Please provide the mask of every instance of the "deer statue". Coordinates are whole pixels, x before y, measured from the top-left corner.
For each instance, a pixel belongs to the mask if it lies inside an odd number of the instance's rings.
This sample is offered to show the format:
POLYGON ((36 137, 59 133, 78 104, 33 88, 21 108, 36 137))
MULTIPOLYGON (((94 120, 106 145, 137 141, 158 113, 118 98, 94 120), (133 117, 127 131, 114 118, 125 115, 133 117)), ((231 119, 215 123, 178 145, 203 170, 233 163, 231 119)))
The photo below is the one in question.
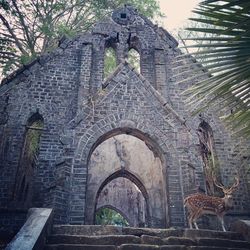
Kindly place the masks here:
POLYGON ((191 229, 193 228, 192 223, 194 224, 196 229, 199 229, 197 224, 196 222, 198 218, 205 214, 208 214, 217 215, 217 216, 221 223, 223 231, 226 231, 224 224, 224 216, 227 211, 233 206, 233 199, 232 194, 237 188, 239 184, 239 178, 235 176, 235 183, 229 188, 225 188, 223 185, 219 184, 215 178, 213 178, 215 186, 216 186, 222 190, 224 194, 223 198, 205 195, 205 194, 198 193, 192 194, 188 196, 184 199, 184 206, 187 208, 188 212, 188 218, 189 226, 191 229))

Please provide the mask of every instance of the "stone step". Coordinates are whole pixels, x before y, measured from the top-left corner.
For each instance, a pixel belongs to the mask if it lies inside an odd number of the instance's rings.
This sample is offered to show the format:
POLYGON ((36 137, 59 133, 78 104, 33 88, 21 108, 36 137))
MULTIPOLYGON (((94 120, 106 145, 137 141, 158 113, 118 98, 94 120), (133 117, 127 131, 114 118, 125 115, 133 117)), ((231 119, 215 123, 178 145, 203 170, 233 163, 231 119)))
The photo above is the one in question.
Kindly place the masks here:
POLYGON ((214 238, 200 238, 192 239, 184 237, 174 237, 172 236, 167 238, 161 239, 163 241, 163 245, 176 245, 195 246, 205 246, 224 247, 241 248, 245 248, 250 249, 250 243, 246 242, 247 241, 235 240, 224 239, 214 238))
POLYGON ((231 245, 230 247, 222 246, 198 246, 176 245, 165 245, 143 244, 133 244, 129 243, 127 244, 123 244, 119 246, 113 245, 100 245, 94 244, 96 245, 84 244, 50 244, 45 246, 44 250, 157 250, 209 250, 246 250, 250 248, 242 248, 239 246, 234 247, 231 245))
POLYGON ((192 239, 184 237, 177 237, 172 236, 168 237, 161 240, 164 242, 164 245, 178 245, 193 246, 197 245, 196 241, 192 239))
POLYGON ((52 235, 48 237, 45 250, 94 250, 115 250, 153 250, 158 249, 162 250, 166 249, 173 250, 242 250, 250 249, 250 243, 246 242, 239 233, 208 230, 182 229, 163 229, 141 228, 122 227, 112 226, 84 225, 83 226, 57 225, 53 227, 52 235))
POLYGON ((52 235, 48 237, 48 243, 51 244, 76 244, 97 245, 120 245, 128 243, 138 244, 142 243, 140 237, 131 235, 113 235, 93 236, 88 236, 68 235, 52 235))
POLYGON ((232 232, 226 232, 210 230, 183 229, 164 229, 142 228, 123 227, 115 226, 111 226, 89 225, 78 225, 80 226, 72 225, 54 225, 52 233, 55 234, 78 235, 92 236, 105 235, 132 235, 136 236, 147 235, 154 236, 162 238, 166 238, 171 236, 193 238, 191 239, 204 237, 207 238, 213 237, 225 239, 240 240, 244 239, 242 235, 238 233, 232 232))
MULTIPOLYGON (((184 246, 177 246, 179 245, 173 246, 166 245, 160 246, 155 245, 139 244, 124 244, 120 246, 108 245, 86 245, 66 244, 52 244, 54 245, 49 245, 45 246, 44 250, 186 250, 188 249, 184 246)), ((217 247, 216 249, 213 250, 217 250, 217 247)))
POLYGON ((187 250, 186 246, 176 245, 168 246, 170 245, 161 245, 163 246, 154 245, 140 244, 142 245, 134 244, 125 244, 118 247, 118 250, 187 250))
POLYGON ((248 250, 246 249, 236 248, 218 247, 196 246, 192 246, 178 245, 164 245, 160 246, 152 245, 147 245, 129 244, 125 244, 119 247, 118 246, 118 250, 248 250))
POLYGON ((192 239, 201 238, 219 238, 223 239, 240 240, 244 240, 244 236, 239 233, 229 231, 225 232, 223 231, 207 230, 185 229, 183 235, 183 237, 192 238, 192 239))
POLYGON ((194 246, 176 245, 164 245, 160 246, 146 245, 128 244, 124 244, 117 249, 120 250, 246 250, 249 248, 235 248, 221 247, 217 247, 199 246, 194 246))
POLYGON ((144 235, 140 237, 132 235, 107 235, 97 236, 59 235, 52 235, 47 240, 48 244, 54 245, 58 244, 79 245, 100 245, 102 246, 107 245, 111 245, 120 246, 125 244, 132 245, 130 244, 141 245, 147 245, 151 247, 157 247, 165 245, 174 246, 199 246, 212 247, 235 248, 243 248, 250 249, 250 243, 245 241, 214 238, 197 238, 192 239, 185 237, 178 237, 172 236, 165 238, 161 238, 156 236, 144 235))
POLYGON ((223 247, 239 248, 243 248, 250 249, 250 243, 246 242, 247 241, 233 240, 224 239, 212 238, 201 238, 196 240, 198 246, 206 246, 223 247))
POLYGON ((139 238, 141 238, 141 242, 142 244, 153 245, 164 245, 164 240, 163 242, 162 238, 156 236, 144 235, 143 235, 139 238))
POLYGON ((190 246, 185 249, 186 250, 249 250, 249 248, 235 248, 221 247, 205 246, 190 246))
POLYGON ((87 236, 67 235, 50 235, 47 240, 48 244, 84 244, 93 245, 91 244, 98 245, 116 245, 118 246, 124 244, 135 244, 158 245, 184 245, 188 246, 193 245, 197 245, 196 241, 188 238, 176 237, 171 236, 171 237, 161 239, 161 238, 156 236, 142 235, 141 237, 130 235, 116 235, 94 236, 87 236))
POLYGON ((183 245, 188 246, 197 245, 196 241, 188 238, 182 237, 178 237, 172 236, 165 238, 162 239, 162 238, 156 236, 142 235, 141 238, 141 242, 142 244, 159 245, 183 245))
POLYGON ((118 250, 246 250, 249 248, 236 248, 220 247, 194 246, 176 245, 164 245, 160 246, 154 245, 147 245, 129 244, 125 244, 118 247, 118 250))
POLYGON ((123 234, 122 231, 122 227, 112 226, 106 225, 108 226, 94 225, 54 225, 52 229, 52 234, 57 234, 76 235, 87 235, 91 236, 98 235, 119 235, 123 234))
POLYGON ((52 244, 50 245, 46 245, 44 249, 45 250, 117 250, 117 247, 113 245, 94 245, 76 244, 52 244))

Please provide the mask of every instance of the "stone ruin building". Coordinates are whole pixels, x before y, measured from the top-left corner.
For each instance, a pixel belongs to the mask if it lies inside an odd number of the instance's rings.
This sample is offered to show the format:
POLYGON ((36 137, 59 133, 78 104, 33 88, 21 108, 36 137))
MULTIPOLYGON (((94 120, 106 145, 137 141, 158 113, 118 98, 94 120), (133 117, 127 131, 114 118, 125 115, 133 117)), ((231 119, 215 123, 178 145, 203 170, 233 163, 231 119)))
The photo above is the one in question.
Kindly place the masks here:
MULTIPOLYGON (((95 224, 97 212, 106 207, 117 211, 126 219, 130 226, 161 228, 187 226, 185 210, 183 206, 183 200, 187 195, 198 191, 213 192, 213 187, 209 181, 211 171, 209 163, 213 156, 216 160, 216 171, 221 182, 228 186, 232 184, 236 175, 240 175, 240 185, 234 196, 234 208, 226 215, 227 226, 237 218, 249 218, 250 204, 249 144, 234 138, 221 121, 218 113, 211 109, 192 117, 190 108, 185 102, 187 97, 181 93, 199 79, 198 75, 205 70, 189 56, 183 57, 176 40, 165 30, 154 24, 130 6, 126 6, 113 12, 112 16, 96 24, 90 33, 82 34, 72 40, 66 39, 60 41, 58 48, 48 54, 42 56, 5 79, 0 87, 0 224, 1 228, 19 229, 23 222, 29 207, 46 207, 54 209, 54 224, 95 224), (108 75, 104 77, 105 55, 109 48, 116 54, 116 69, 108 75), (133 49, 138 53, 140 69, 135 69, 129 62, 129 52, 133 49), (193 75, 184 70, 184 66, 188 69, 193 69, 193 75)), ((208 227, 211 222, 205 217, 202 222, 208 227)))

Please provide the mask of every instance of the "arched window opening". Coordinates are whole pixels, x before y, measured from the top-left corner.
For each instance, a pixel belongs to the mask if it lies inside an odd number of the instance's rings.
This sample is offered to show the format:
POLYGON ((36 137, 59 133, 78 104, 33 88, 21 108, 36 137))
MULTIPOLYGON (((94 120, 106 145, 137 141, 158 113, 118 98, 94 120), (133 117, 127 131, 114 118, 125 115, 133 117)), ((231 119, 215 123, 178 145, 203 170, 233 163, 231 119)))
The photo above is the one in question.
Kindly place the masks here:
POLYGON ((40 138, 42 133, 44 122, 43 117, 37 112, 29 118, 27 122, 26 129, 20 162, 19 161, 19 166, 16 178, 16 182, 15 193, 14 197, 18 197, 18 201, 26 201, 23 203, 30 201, 31 192, 30 186, 33 182, 34 173, 34 169, 37 164, 37 159, 39 151, 40 138), (24 174, 25 176, 25 180, 20 180, 20 176, 24 174))
POLYGON ((101 208, 97 211, 95 219, 97 225, 107 225, 124 226, 129 226, 129 224, 128 222, 122 214, 115 210, 111 208, 107 207, 102 207, 104 208, 101 208))
POLYGON ((109 75, 113 73, 117 66, 116 51, 111 47, 105 49, 104 62, 104 80, 106 80, 107 79, 109 75))
POLYGON ((39 147, 40 137, 42 132, 43 126, 43 120, 42 116, 37 113, 31 117, 28 121, 26 128, 25 142, 23 154, 23 160, 27 160, 31 164, 29 165, 34 166, 34 162, 36 159, 38 153, 39 147))
POLYGON ((215 188, 213 178, 213 176, 220 177, 218 162, 215 151, 214 144, 213 132, 209 124, 204 121, 202 121, 199 126, 198 130, 198 134, 200 143, 200 151, 204 165, 204 170, 205 178, 207 193, 211 195, 215 195, 215 188))
POLYGON ((140 55, 137 50, 136 50, 132 48, 132 49, 129 50, 128 55, 128 63, 136 69, 136 71, 140 73, 141 72, 140 67, 140 55))

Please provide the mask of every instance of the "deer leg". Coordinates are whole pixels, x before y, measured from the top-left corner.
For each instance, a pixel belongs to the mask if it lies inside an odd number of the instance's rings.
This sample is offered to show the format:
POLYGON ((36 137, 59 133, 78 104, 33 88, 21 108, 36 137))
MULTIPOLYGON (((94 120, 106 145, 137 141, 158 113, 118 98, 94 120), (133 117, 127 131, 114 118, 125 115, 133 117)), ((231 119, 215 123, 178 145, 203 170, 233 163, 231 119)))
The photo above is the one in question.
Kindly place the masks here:
POLYGON ((187 209, 188 213, 187 217, 190 230, 191 229, 193 229, 192 221, 193 211, 189 208, 187 209))
POLYGON ((201 215, 202 208, 201 208, 197 210, 194 214, 192 219, 196 229, 200 229, 199 228, 196 221, 197 221, 197 220, 201 215))
POLYGON ((192 226, 192 222, 197 230, 198 229, 199 229, 197 224, 196 221, 196 216, 197 212, 193 212, 193 213, 190 217, 191 230, 193 228, 192 226))
POLYGON ((189 228, 192 229, 193 229, 192 220, 192 216, 190 214, 188 217, 189 228))
POLYGON ((193 229, 192 223, 193 225, 194 223, 195 228, 198 229, 199 229, 197 224, 196 221, 195 214, 191 216, 190 221, 190 228, 193 229))
POLYGON ((199 228, 197 224, 196 220, 192 223, 194 223, 196 229, 200 229, 199 228))
POLYGON ((224 218, 220 216, 218 217, 221 223, 221 224, 223 231, 226 231, 224 223, 224 218))

